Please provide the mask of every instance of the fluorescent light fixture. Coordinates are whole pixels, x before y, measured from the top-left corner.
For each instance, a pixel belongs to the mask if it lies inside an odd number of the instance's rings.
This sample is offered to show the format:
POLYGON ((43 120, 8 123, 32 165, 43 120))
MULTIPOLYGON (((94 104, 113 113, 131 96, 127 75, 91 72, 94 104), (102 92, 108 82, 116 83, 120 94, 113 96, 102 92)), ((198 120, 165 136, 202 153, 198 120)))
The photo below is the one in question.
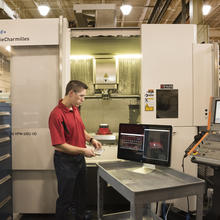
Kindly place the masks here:
POLYGON ((9 45, 4 48, 9 52, 11 52, 11 45, 10 47, 9 45))
POLYGON ((119 55, 116 55, 115 58, 117 59, 121 59, 119 58, 124 59, 131 59, 129 58, 136 59, 141 59, 142 57, 142 55, 140 54, 123 54, 119 55))
POLYGON ((43 16, 46 16, 50 10, 50 7, 46 5, 39 5, 38 8, 39 13, 43 16))
POLYGON ((92 59, 95 57, 88 55, 71 55, 70 58, 72 60, 83 60, 92 59))
POLYGON ((121 12, 122 10, 123 15, 127 15, 131 12, 132 8, 132 6, 130 5, 122 5, 120 8, 121 12))
POLYGON ((206 4, 207 5, 203 5, 202 12, 204 16, 208 15, 211 9, 211 6, 206 4))

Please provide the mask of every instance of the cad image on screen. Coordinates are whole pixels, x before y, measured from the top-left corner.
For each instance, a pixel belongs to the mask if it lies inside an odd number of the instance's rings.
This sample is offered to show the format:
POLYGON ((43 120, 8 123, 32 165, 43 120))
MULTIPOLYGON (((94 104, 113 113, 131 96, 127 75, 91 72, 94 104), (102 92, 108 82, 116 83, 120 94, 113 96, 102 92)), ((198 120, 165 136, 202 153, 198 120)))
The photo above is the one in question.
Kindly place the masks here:
POLYGON ((145 129, 144 132, 144 152, 143 157, 147 159, 153 160, 157 160, 168 161, 169 157, 169 145, 170 139, 169 141, 170 135, 170 134, 169 130, 163 129, 165 130, 151 129, 145 129))
POLYGON ((125 133, 121 133, 120 140, 120 144, 121 148, 127 149, 135 151, 143 151, 143 139, 144 135, 139 134, 125 133))
POLYGON ((215 122, 216 124, 220 124, 220 100, 216 100, 215 107, 215 122))
POLYGON ((172 126, 168 125, 158 125, 136 124, 126 124, 124 123, 119 126, 118 152, 117 157, 120 159, 135 161, 145 163, 149 163, 157 165, 170 166, 171 146, 172 130, 172 126))

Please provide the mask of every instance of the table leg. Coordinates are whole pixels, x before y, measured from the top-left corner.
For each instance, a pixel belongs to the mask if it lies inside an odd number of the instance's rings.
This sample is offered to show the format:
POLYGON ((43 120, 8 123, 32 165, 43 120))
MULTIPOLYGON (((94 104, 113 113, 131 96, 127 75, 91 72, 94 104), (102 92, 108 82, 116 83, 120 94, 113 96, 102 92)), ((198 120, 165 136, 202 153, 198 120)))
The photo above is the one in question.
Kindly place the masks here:
POLYGON ((197 210, 196 215, 196 220, 202 220, 203 218, 203 194, 199 194, 198 196, 197 194, 197 199, 196 206, 197 210))
POLYGON ((142 205, 136 203, 134 202, 136 201, 130 203, 130 211, 131 211, 130 215, 130 219, 133 220, 142 220, 143 218, 143 204, 140 204, 142 205))
POLYGON ((103 202, 104 198, 103 194, 104 192, 103 193, 104 190, 104 180, 99 176, 99 172, 98 170, 97 177, 97 214, 98 220, 101 220, 103 216, 103 206, 104 200, 103 202))

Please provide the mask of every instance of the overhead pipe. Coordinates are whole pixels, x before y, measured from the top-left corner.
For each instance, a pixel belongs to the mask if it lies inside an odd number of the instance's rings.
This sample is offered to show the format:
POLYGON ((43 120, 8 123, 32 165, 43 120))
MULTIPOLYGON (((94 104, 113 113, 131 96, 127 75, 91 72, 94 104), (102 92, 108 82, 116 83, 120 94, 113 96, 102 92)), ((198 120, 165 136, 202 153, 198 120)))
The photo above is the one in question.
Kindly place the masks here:
POLYGON ((18 14, 14 11, 6 4, 4 0, 0 0, 0 8, 4 10, 5 12, 10 18, 15 19, 19 18, 18 14))
POLYGON ((182 6, 181 19, 181 23, 184 24, 185 24, 186 20, 186 12, 187 8, 186 10, 186 4, 185 0, 182 0, 182 6))
POLYGON ((160 3, 161 5, 161 0, 157 0, 157 1, 152 12, 148 21, 148 24, 154 23, 155 18, 156 14, 159 9, 160 3))
POLYGON ((161 20, 163 16, 167 10, 171 2, 171 0, 166 0, 164 4, 164 1, 158 0, 157 1, 152 12, 150 17, 148 21, 148 23, 160 23, 161 20))
POLYGON ((167 10, 170 5, 170 4, 172 0, 167 0, 163 6, 163 7, 160 12, 160 13, 156 19, 155 23, 160 23, 161 20, 163 16, 167 10))
MULTIPOLYGON (((178 24, 182 22, 183 20, 182 16, 183 17, 184 16, 182 10, 173 22, 173 24, 178 24)), ((185 8, 186 11, 185 20, 185 22, 188 20, 189 16, 189 1, 185 6, 186 10, 185 8)))

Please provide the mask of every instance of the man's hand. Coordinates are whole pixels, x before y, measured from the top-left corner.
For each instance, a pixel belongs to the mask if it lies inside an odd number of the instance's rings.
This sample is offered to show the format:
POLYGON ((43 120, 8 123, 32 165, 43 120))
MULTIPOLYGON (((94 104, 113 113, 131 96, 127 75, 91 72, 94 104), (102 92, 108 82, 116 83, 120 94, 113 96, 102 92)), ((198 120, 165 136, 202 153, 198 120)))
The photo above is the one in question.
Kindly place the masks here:
POLYGON ((84 148, 84 156, 87 157, 94 157, 95 155, 94 150, 91 148, 84 148))
POLYGON ((95 148, 96 149, 101 149, 102 148, 102 144, 98 141, 96 139, 92 139, 91 145, 92 144, 95 148))

